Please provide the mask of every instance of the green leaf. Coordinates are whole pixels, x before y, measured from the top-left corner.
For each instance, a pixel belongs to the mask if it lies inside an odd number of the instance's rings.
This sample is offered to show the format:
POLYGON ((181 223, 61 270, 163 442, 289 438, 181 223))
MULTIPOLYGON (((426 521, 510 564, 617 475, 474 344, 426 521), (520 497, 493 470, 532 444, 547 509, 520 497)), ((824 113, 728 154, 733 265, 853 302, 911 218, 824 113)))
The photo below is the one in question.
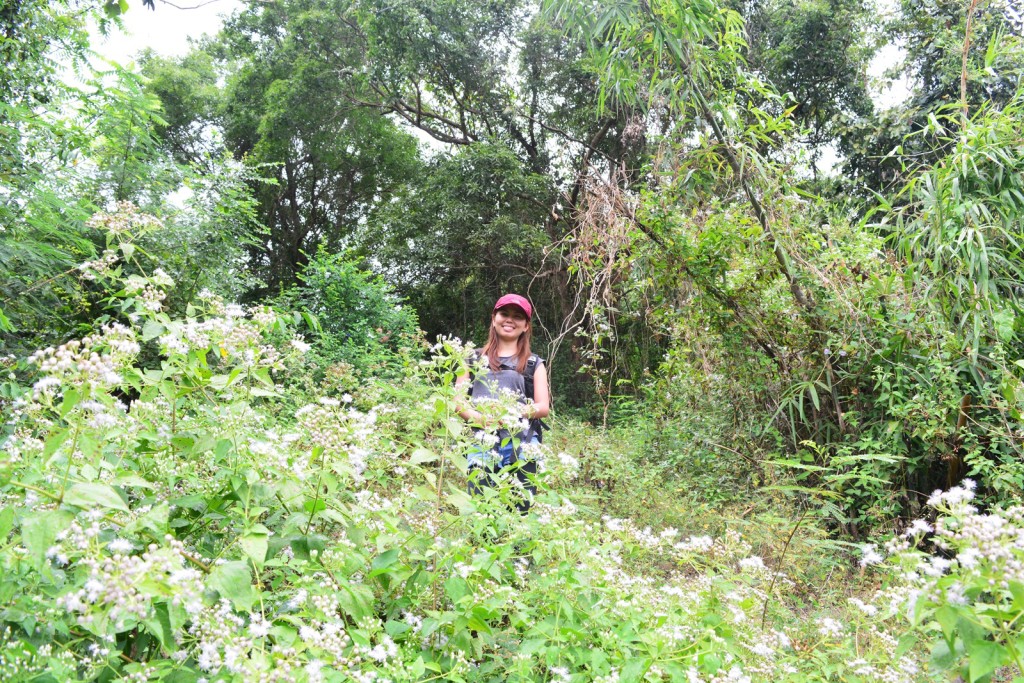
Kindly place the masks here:
POLYGON ((308 500, 303 503, 304 511, 310 514, 314 514, 325 510, 327 506, 325 501, 319 498, 308 500))
POLYGON ((251 559, 258 568, 262 568, 266 559, 269 542, 269 531, 260 524, 248 531, 239 539, 239 543, 245 555, 251 559))
POLYGON ((420 677, 424 674, 426 669, 424 661, 421 655, 413 663, 411 667, 413 676, 418 679, 420 677))
POLYGON ((154 603, 153 614, 143 620, 143 624, 145 625, 148 632, 157 638, 163 648, 171 652, 177 650, 177 646, 174 638, 174 630, 171 624, 168 607, 166 603, 154 603))
POLYGON ((107 484, 97 483, 77 483, 64 493, 63 502, 72 505, 86 509, 97 508, 114 509, 128 512, 129 508, 127 504, 117 491, 107 484))
POLYGON ((147 342, 160 336, 165 332, 164 326, 158 322, 153 320, 149 320, 144 324, 142 332, 142 341, 147 342))
POLYGON ((68 437, 70 432, 65 427, 64 429, 60 429, 49 436, 45 442, 42 456, 44 460, 47 459, 56 452, 68 437))
POLYGON ((917 636, 911 633, 907 633, 900 637, 895 651, 894 656, 897 659, 901 657, 911 650, 918 642, 917 636))
POLYGON ((15 512, 13 507, 4 507, 0 512, 0 543, 5 542, 11 530, 13 529, 15 517, 15 512))
POLYGON ((375 597, 371 588, 363 583, 351 585, 343 583, 342 590, 335 594, 342 610, 350 617, 357 622, 372 614, 375 597))
POLYGON ((410 458, 410 464, 423 464, 435 462, 437 459, 437 455, 425 448, 416 448, 413 452, 410 458))
POLYGON ((1010 580, 1009 583, 1009 589, 1013 598, 1012 605, 1013 609, 1019 611, 1024 611, 1024 583, 1010 580))
POLYGON ((375 576, 385 571, 396 563, 400 552, 398 548, 394 548, 381 553, 372 560, 370 576, 375 576))
POLYGON ((543 649, 546 646, 547 640, 539 638, 524 640, 517 649, 519 653, 524 656, 530 656, 534 655, 543 649))
POLYGON ((446 593, 454 604, 458 604, 461 599, 471 593, 467 582, 459 576, 453 576, 446 581, 444 585, 446 593))
POLYGON ((118 486, 136 488, 153 489, 154 485, 140 476, 135 474, 126 474, 115 478, 115 482, 118 486))
POLYGON ((949 605, 943 605, 936 610, 935 617, 941 628, 944 636, 948 643, 952 643, 956 628, 956 623, 959 616, 957 608, 949 605))
POLYGON ((977 640, 966 644, 966 649, 969 662, 969 678, 971 683, 987 676, 1003 663, 1007 653, 1006 648, 999 644, 988 640, 977 640))
POLYGON ((652 663, 651 658, 644 658, 640 659, 631 659, 622 669, 619 680, 623 683, 634 683, 639 682, 649 669, 652 663))
POLYGON ((82 393, 73 387, 70 387, 65 390, 62 402, 58 412, 61 417, 65 417, 82 399, 82 393))
POLYGON ((239 611, 246 611, 250 609, 256 598, 256 594, 251 582, 251 575, 248 563, 241 561, 232 561, 216 566, 211 572, 207 579, 207 586, 216 591, 221 597, 229 600, 239 611))
POLYGON ((70 513, 63 511, 46 511, 33 516, 22 523, 21 534, 23 544, 29 552, 29 556, 36 568, 41 567, 46 561, 46 554, 48 550, 55 542, 57 535, 69 527, 74 517, 70 513))

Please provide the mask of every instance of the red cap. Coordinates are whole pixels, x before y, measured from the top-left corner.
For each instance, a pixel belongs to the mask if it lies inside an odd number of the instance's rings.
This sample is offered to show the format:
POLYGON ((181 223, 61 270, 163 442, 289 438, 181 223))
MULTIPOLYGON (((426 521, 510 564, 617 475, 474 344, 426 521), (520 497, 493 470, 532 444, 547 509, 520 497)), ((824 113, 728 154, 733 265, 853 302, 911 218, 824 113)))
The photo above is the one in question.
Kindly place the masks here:
POLYGON ((493 310, 496 311, 506 306, 513 305, 519 307, 526 315, 528 319, 532 319, 532 307, 527 299, 519 295, 510 293, 502 296, 496 303, 493 310))

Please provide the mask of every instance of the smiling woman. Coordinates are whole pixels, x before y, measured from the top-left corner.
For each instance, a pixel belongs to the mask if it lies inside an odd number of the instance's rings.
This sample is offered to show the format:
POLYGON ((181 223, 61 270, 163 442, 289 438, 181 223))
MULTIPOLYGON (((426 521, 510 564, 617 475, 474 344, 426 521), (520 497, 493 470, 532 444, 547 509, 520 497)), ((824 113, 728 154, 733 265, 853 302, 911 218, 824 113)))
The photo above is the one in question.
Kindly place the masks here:
POLYGON ((472 404, 460 406, 459 415, 476 427, 480 444, 468 454, 471 493, 480 493, 480 486, 494 486, 492 475, 510 467, 528 494, 517 505, 524 513, 530 506, 530 497, 535 491, 531 476, 536 473, 536 463, 529 455, 541 441, 542 419, 550 413, 550 397, 545 362, 530 350, 532 305, 526 298, 516 294, 506 294, 495 303, 491 316, 488 341, 481 353, 472 359, 479 372, 460 376, 456 385, 467 385, 472 404))

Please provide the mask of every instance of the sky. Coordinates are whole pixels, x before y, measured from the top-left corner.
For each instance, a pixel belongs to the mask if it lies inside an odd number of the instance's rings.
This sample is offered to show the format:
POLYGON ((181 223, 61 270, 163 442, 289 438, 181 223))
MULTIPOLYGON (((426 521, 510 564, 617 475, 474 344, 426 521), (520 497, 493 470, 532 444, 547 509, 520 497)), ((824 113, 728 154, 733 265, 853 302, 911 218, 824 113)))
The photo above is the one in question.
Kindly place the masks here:
POLYGON ((163 56, 182 56, 189 50, 189 37, 196 38, 205 33, 214 35, 222 25, 221 17, 243 7, 244 3, 237 0, 173 0, 173 5, 163 0, 156 0, 156 11, 144 7, 141 0, 129 0, 129 11, 122 16, 126 32, 115 31, 105 38, 94 32, 93 48, 104 57, 126 65, 136 54, 145 48, 150 47, 163 56))

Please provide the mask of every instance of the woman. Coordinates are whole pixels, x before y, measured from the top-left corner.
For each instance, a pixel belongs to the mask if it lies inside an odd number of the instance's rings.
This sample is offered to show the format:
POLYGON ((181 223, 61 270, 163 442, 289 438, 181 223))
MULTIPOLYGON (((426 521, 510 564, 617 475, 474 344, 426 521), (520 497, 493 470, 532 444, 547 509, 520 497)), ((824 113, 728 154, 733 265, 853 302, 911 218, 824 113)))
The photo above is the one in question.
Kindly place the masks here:
MULTIPOLYGON (((456 386, 469 385, 470 404, 461 407, 458 415, 481 430, 481 434, 493 434, 490 439, 498 439, 493 447, 480 446, 469 453, 470 494, 479 493, 482 486, 493 486, 491 475, 518 462, 524 445, 528 448, 540 443, 541 420, 550 413, 550 397, 546 366, 543 360, 530 351, 532 307, 528 300, 518 294, 506 294, 496 302, 492 312, 488 340, 480 355, 486 360, 487 372, 474 377, 466 374, 457 379, 456 386), (494 401, 510 392, 521 406, 518 413, 522 423, 515 429, 498 429, 497 419, 486 415, 479 409, 486 401, 494 401)), ((528 476, 536 472, 536 461, 526 460, 515 468, 516 476, 531 494, 537 491, 528 476)), ((529 507, 528 499, 517 506, 524 513, 529 507)))

